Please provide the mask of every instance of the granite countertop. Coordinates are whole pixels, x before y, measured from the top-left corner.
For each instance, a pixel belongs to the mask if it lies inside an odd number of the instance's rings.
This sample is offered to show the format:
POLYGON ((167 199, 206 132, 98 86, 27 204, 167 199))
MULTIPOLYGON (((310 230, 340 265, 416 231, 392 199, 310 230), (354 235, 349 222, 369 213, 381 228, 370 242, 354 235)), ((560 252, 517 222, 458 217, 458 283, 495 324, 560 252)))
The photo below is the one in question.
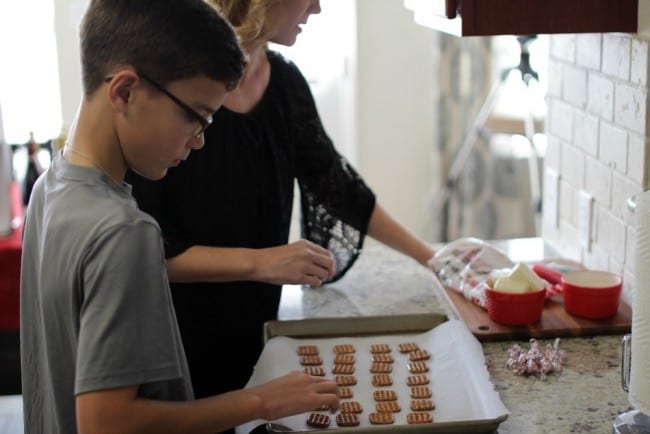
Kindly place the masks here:
MULTIPOLYGON (((627 395, 620 387, 621 335, 578 338, 562 338, 558 347, 566 353, 562 372, 550 374, 545 381, 533 376, 517 376, 507 369, 508 349, 516 343, 527 349, 529 342, 517 341, 491 342, 482 344, 490 377, 510 413, 508 419, 500 425, 499 433, 611 433, 614 420, 618 414, 629 409, 627 395)), ((376 315, 392 315, 412 313, 442 313, 453 319, 455 315, 434 282, 432 273, 412 260, 383 246, 374 245, 367 248, 344 278, 337 282, 318 288, 304 288, 297 286, 285 286, 279 312, 279 319, 376 315)), ((540 239, 525 239, 500 245, 513 260, 534 260, 550 255, 540 239)), ((553 341, 540 341, 541 347, 553 341)))

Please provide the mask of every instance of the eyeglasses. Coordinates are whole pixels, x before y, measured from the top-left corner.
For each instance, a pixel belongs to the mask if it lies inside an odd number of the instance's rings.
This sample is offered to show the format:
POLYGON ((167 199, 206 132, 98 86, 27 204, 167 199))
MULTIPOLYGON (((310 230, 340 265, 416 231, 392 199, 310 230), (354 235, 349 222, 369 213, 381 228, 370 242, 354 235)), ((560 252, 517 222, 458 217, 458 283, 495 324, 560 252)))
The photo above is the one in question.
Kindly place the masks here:
MULTIPOLYGON (((156 81, 152 79, 142 72, 138 72, 139 75, 156 89, 164 94, 168 97, 188 114, 191 118, 199 123, 197 130, 193 133, 194 137, 198 137, 205 132, 206 129, 210 126, 213 121, 212 116, 205 118, 169 91, 166 88, 156 81)), ((112 80, 113 76, 109 76, 105 78, 105 82, 108 82, 112 80)))

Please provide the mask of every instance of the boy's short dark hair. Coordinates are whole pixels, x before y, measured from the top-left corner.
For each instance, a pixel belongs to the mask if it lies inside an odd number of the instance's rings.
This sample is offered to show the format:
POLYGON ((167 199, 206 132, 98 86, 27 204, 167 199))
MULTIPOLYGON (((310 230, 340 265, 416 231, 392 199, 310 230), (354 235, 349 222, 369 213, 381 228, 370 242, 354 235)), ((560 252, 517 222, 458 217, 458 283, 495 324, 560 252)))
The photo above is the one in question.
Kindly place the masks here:
POLYGON ((204 75, 217 81, 225 82, 228 88, 232 88, 240 78, 246 61, 232 26, 211 6, 203 0, 92 0, 82 22, 80 36, 84 95, 90 95, 98 88, 115 65, 129 65, 150 75, 163 84, 181 79, 204 75))

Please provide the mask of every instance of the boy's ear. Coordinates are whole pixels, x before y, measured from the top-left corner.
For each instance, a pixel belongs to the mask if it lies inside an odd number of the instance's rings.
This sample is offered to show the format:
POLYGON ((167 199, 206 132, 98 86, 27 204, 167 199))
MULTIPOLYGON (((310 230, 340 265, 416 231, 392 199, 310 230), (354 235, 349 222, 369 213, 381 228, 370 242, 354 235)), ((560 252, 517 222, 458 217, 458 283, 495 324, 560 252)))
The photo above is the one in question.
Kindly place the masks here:
POLYGON ((133 88, 138 82, 139 78, 136 72, 131 70, 121 70, 113 76, 108 85, 108 95, 112 104, 117 110, 121 111, 125 110, 127 105, 132 97, 133 88))

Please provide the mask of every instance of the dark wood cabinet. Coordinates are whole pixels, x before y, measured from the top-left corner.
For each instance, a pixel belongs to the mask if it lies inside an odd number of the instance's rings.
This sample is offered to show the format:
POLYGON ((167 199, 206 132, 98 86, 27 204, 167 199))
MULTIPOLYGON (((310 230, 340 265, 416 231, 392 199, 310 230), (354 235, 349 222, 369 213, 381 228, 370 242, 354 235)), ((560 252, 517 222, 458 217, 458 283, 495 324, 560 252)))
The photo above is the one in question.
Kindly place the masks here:
POLYGON ((613 32, 636 33, 642 30, 643 21, 650 19, 639 14, 649 15, 646 7, 640 8, 641 4, 649 0, 430 0, 436 7, 427 6, 423 0, 411 3, 416 15, 416 20, 425 25, 462 36, 484 36, 508 34, 520 35, 529 34, 588 33, 604 33, 613 32), (445 10, 444 15, 431 12, 436 10, 445 10))

